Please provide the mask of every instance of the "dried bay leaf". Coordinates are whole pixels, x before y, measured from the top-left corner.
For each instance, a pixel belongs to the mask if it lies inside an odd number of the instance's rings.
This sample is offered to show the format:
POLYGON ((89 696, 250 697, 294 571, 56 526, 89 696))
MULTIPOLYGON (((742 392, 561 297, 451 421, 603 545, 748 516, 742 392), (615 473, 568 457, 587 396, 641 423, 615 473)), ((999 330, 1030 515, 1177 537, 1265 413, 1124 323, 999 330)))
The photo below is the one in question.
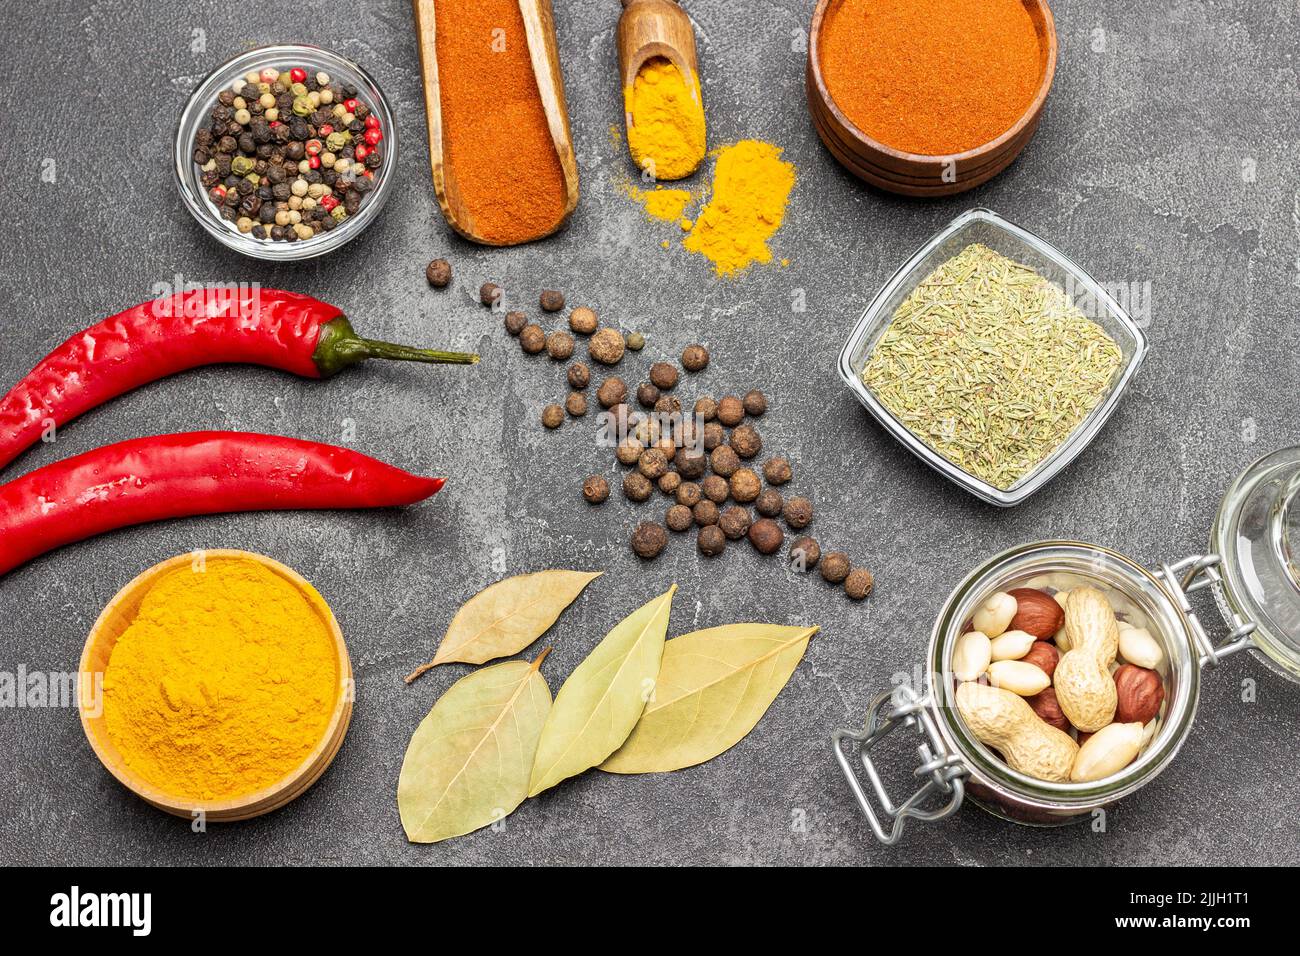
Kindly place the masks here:
POLYGON ((695 631, 667 642, 653 700, 647 706, 635 729, 621 748, 599 766, 606 772, 628 774, 672 771, 706 762, 738 743, 756 725, 788 681, 818 628, 745 623, 695 631))
POLYGON ((432 667, 451 662, 477 664, 518 653, 543 635, 560 615, 601 572, 586 572, 557 569, 510 577, 485 588, 464 604, 454 617, 432 661, 422 666, 405 678, 410 683, 432 667))
POLYGON ((539 669, 549 649, 532 662, 512 661, 475 671, 455 683, 436 703, 414 733, 406 751, 398 783, 398 809, 405 832, 410 842, 431 843, 458 836, 491 824, 512 812, 528 795, 529 781, 541 733, 552 704, 549 688, 539 669))
POLYGON ((620 622, 573 672, 560 689, 541 736, 528 795, 533 796, 602 762, 623 744, 641 716, 659 673, 672 599, 676 589, 676 584, 620 622))

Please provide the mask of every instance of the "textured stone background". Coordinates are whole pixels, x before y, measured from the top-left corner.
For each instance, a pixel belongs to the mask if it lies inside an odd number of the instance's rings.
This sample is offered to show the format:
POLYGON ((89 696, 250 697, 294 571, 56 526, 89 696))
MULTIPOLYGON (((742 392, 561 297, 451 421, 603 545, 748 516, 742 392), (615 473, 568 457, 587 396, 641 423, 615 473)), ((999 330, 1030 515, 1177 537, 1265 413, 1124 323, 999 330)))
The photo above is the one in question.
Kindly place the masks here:
POLYGON ((0 208, 0 378, 12 382, 71 332, 150 295, 158 282, 247 280, 309 292, 342 305, 369 334, 481 351, 476 369, 367 368, 322 385, 244 367, 200 370, 142 390, 80 420, 15 465, 10 474, 135 435, 213 427, 259 430, 338 442, 351 419, 357 449, 452 480, 432 503, 403 513, 224 516, 133 529, 54 553, 0 580, 0 671, 74 669, 90 624, 119 587, 146 566, 193 547, 241 547, 293 564, 330 599, 350 643, 360 694, 347 742, 327 776, 292 806, 268 817, 199 834, 132 797, 98 765, 71 710, 0 710, 0 859, 19 862, 322 863, 1295 863, 1297 689, 1242 655, 1207 677, 1197 725, 1173 769, 1110 812, 1109 831, 1016 828, 970 807, 938 826, 916 826, 898 850, 875 846, 830 756, 829 730, 861 723, 868 698, 921 658, 937 606, 971 565, 1015 543, 1061 535, 1108 544, 1146 563, 1201 549, 1225 484, 1257 455, 1296 440, 1300 354, 1294 347, 1300 238, 1295 3, 1056 0, 1061 62, 1041 130, 1020 162, 993 183, 963 197, 924 204, 873 193, 842 172, 817 141, 804 106, 802 42, 814 1, 695 2, 712 143, 754 136, 781 144, 800 176, 775 252, 793 262, 720 283, 697 257, 658 248, 663 236, 615 188, 629 164, 609 134, 620 113, 613 42, 617 3, 558 3, 557 18, 584 195, 570 228, 554 240, 508 252, 473 248, 448 235, 431 192, 412 14, 403 0, 177 5, 105 2, 0 5, 4 76, 0 208), (551 634, 546 674, 554 689, 621 614, 678 581, 671 632, 748 618, 823 625, 789 686, 750 738, 714 763, 672 775, 619 779, 592 772, 524 805, 504 827, 429 848, 405 843, 393 799, 405 741, 438 695, 465 671, 444 667, 410 688, 400 677, 428 656, 458 603, 498 576, 489 565, 499 547, 512 573, 561 564, 608 569, 551 634), (1104 281, 1151 283, 1151 359, 1100 439, 1055 484, 1012 512, 986 507, 926 470, 872 423, 835 376, 835 356, 861 307, 918 244, 966 207, 987 205, 1052 241, 1104 281), (647 361, 700 339, 716 356, 700 386, 718 394, 759 384, 773 399, 762 434, 798 462, 797 486, 820 502, 814 529, 825 547, 846 547, 877 572, 878 593, 863 607, 742 547, 709 564, 682 538, 655 564, 643 565, 626 549, 634 508, 620 499, 590 511, 577 495, 585 472, 614 469, 584 426, 543 435, 538 410, 563 394, 557 366, 525 357, 472 298, 484 279, 504 281, 519 302, 552 285, 649 338, 647 361), (223 251, 183 211, 169 172, 172 127, 189 90, 215 65, 253 44, 284 40, 331 46, 373 71, 394 103, 403 136, 399 191, 378 223, 343 252, 299 266, 268 267, 223 251), (458 269, 455 289, 436 295, 425 286, 423 264, 444 253, 458 269), (1245 679, 1258 681, 1258 702, 1240 702, 1245 679), (40 180, 45 160, 56 160, 57 182, 40 180), (809 311, 790 309, 802 289, 809 311))

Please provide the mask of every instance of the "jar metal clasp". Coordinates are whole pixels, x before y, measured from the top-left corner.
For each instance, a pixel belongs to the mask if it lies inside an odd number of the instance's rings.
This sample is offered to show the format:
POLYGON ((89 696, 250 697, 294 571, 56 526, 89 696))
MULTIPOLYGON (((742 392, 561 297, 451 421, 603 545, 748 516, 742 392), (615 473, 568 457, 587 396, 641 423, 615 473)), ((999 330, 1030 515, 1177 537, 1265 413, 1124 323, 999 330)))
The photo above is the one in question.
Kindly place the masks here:
POLYGON ((1227 611, 1232 629, 1227 639, 1221 644, 1215 646, 1188 600, 1191 594, 1209 586, 1219 593, 1223 582, 1218 566, 1222 560, 1219 554, 1189 556, 1173 564, 1163 563, 1156 575, 1165 583, 1187 622, 1198 653, 1200 666, 1217 665, 1224 659, 1252 645, 1251 635, 1256 629, 1256 623, 1245 621, 1238 613, 1227 611))
POLYGON ((960 755, 948 752, 930 710, 930 698, 920 696, 909 686, 900 686, 877 696, 872 702, 865 726, 861 732, 844 729, 837 730, 831 735, 836 758, 856 798, 876 837, 886 845, 893 845, 901 838, 907 818, 937 822, 959 809, 965 795, 964 778, 970 774, 960 755), (870 755, 871 748, 897 729, 911 730, 922 738, 916 749, 921 760, 913 775, 927 781, 906 800, 895 806, 870 755), (857 752, 875 798, 873 802, 850 760, 851 749, 845 743, 857 744, 857 752), (936 796, 949 798, 941 807, 927 809, 926 803, 936 796))

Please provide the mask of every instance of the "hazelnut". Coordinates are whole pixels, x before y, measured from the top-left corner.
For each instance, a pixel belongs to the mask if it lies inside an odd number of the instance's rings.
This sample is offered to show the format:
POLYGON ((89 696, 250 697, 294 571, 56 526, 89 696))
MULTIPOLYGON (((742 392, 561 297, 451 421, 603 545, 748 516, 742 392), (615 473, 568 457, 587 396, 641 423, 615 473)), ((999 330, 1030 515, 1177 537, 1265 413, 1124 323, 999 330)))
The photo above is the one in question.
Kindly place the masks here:
POLYGON ((733 430, 730 439, 730 445, 741 458, 750 459, 756 456, 762 448, 762 441, 756 430, 751 426, 743 424, 733 430))
POLYGON ((587 388, 590 382, 590 371, 587 365, 581 362, 576 362, 570 366, 567 372, 567 379, 571 388, 579 390, 587 388))
POLYGON ((1068 721, 1060 707, 1055 691, 1051 686, 1034 695, 1024 698, 1036 715, 1045 722, 1060 730, 1068 732, 1070 726, 1068 721))
POLYGON ((787 500, 784 511, 784 516, 787 524, 793 529, 802 529, 810 523, 813 517, 813 506, 810 500, 800 495, 787 500))
POLYGON ((767 518, 761 518, 752 524, 748 530, 748 537, 754 548, 762 554, 769 555, 780 549, 784 539, 783 533, 774 520, 767 518))
POLYGON ((718 409, 718 404, 713 398, 705 396, 698 399, 694 405, 694 411, 697 417, 701 418, 705 422, 710 422, 716 417, 718 409))
POLYGON ((644 445, 634 437, 628 436, 623 439, 616 448, 616 457, 623 465, 631 465, 637 463, 644 449, 644 445))
POLYGON ((778 456, 768 459, 763 466, 763 474, 768 483, 772 485, 781 485, 789 481, 792 477, 792 469, 790 463, 786 458, 778 456))
POLYGON ((693 517, 696 523, 702 527, 716 525, 719 519, 719 509, 713 501, 704 498, 692 508, 693 517))
POLYGON ((1025 656, 1021 660, 1034 665, 1043 670, 1050 679, 1053 675, 1060 658, 1060 652, 1054 645, 1046 641, 1036 641, 1025 656))
POLYGON ((700 485, 704 497, 716 504, 723 504, 730 495, 730 488, 727 480, 717 475, 709 475, 703 479, 700 485))
MULTIPOLYGON (((617 377, 611 377, 603 380, 596 393, 597 399, 603 408, 610 408, 624 402, 627 397, 627 387, 624 381, 617 377)), ((639 437, 644 443, 644 438, 639 437)))
POLYGON ((571 313, 569 319, 570 328, 575 334, 590 335, 598 329, 598 319, 595 311, 587 307, 577 307, 571 313))
POLYGON ((584 499, 591 504, 599 504, 608 499, 610 492, 609 482, 602 476, 594 475, 587 478, 583 483, 582 492, 584 499))
POLYGON ((676 496, 677 502, 688 507, 692 507, 702 500, 703 495, 700 487, 697 483, 689 481, 682 481, 677 489, 676 496))
POLYGON ((761 481, 756 473, 748 468, 740 468, 730 477, 730 489, 731 495, 737 502, 744 503, 754 502, 758 497, 762 489, 761 481))
POLYGON ((572 417, 581 417, 585 415, 587 411, 587 401, 585 396, 579 392, 571 392, 567 397, 565 403, 566 410, 572 417))
POLYGON ((450 284, 452 277, 452 267, 446 259, 438 258, 431 261, 426 268, 426 278, 430 286, 441 289, 446 287, 450 284))
POLYGON ((498 285, 489 282, 482 285, 480 289, 480 302, 486 306, 493 307, 497 305, 501 302, 504 290, 498 285))
POLYGON ((538 354, 546 347, 546 335, 540 326, 535 324, 528 324, 522 329, 519 337, 520 345, 524 352, 528 354, 538 354))
POLYGON ((637 386, 636 397, 639 404, 646 408, 653 408, 660 397, 660 393, 658 388, 650 382, 644 382, 637 386))
POLYGON ((650 497, 653 487, 650 480, 638 471, 632 471, 625 476, 623 483, 623 490, 625 497, 634 502, 644 502, 650 497))
POLYGON ((741 466, 740 460, 735 451, 728 445, 724 444, 719 446, 712 451, 710 457, 710 463, 714 473, 725 478, 731 477, 741 466))
POLYGON ((703 477, 708 465, 708 458, 703 452, 695 449, 683 447, 677 450, 674 459, 674 466, 684 479, 694 480, 703 477))
POLYGON ((764 517, 778 517, 783 510, 784 502, 782 495, 773 488, 767 488, 762 491, 755 503, 755 510, 764 517))
POLYGON ((733 427, 739 424, 743 420, 745 413, 741 400, 733 396, 728 395, 723 397, 718 403, 717 418, 720 423, 728 427, 733 427))
POLYGON ((682 532, 686 530, 693 524, 694 518, 691 509, 682 504, 674 504, 666 510, 665 523, 670 530, 677 532, 682 532))
POLYGON ((510 335, 514 336, 518 336, 527 325, 527 318, 524 312, 517 311, 511 311, 506 313, 504 321, 505 328, 510 335))
POLYGON ((849 573, 844 582, 845 591, 848 597, 854 600, 862 600, 869 594, 873 586, 874 581, 872 573, 868 570, 863 568, 854 568, 849 573))
POLYGON ((603 328, 595 332, 589 340, 588 346, 590 357, 601 364, 610 365, 617 364, 623 357, 625 346, 623 338, 615 329, 603 328))
POLYGON ((848 556, 842 552, 832 552, 825 555, 820 561, 821 573, 824 580, 832 584, 841 584, 848 577, 851 568, 848 556))
POLYGON ((737 540, 745 536, 751 524, 751 517, 748 510, 738 505, 734 505, 725 509, 720 515, 718 525, 728 539, 737 540))
POLYGON ((560 404, 549 404, 542 410, 541 420, 543 425, 549 429, 554 429, 560 427, 563 423, 565 416, 565 410, 560 404))
POLYGON ((1165 696, 1165 689, 1158 673, 1132 664, 1124 664, 1113 674, 1117 695, 1117 704, 1114 717, 1115 723, 1148 723, 1157 716, 1165 696))
POLYGON ((762 392, 758 390, 751 390, 744 397, 742 402, 745 413, 751 416, 756 417, 763 415, 767 409, 767 402, 766 398, 762 392))
POLYGON ((697 344, 691 344, 684 349, 681 356, 681 364, 684 369, 690 372, 697 372, 703 370, 708 364, 710 356, 706 348, 697 344))
POLYGON ((726 540, 724 533, 715 525, 708 525, 701 528, 698 534, 697 541, 698 550, 704 555, 712 557, 720 554, 725 550, 726 540))
POLYGON ((637 467, 638 471, 650 480, 656 480, 667 472, 668 466, 668 461, 662 451, 657 448, 650 448, 643 452, 639 459, 637 467))
POLYGON ((559 361, 567 360, 572 356, 574 349, 574 338, 567 332, 558 330, 550 333, 546 338, 546 348, 551 359, 559 361))
POLYGON ((631 539, 632 550, 641 558, 647 560, 653 559, 659 555, 667 544, 667 530, 661 525, 650 522, 642 522, 635 530, 631 539))
POLYGON ((543 290, 539 297, 539 303, 541 308, 547 312, 555 312, 563 309, 565 302, 565 298, 563 294, 556 290, 543 290))
POLYGON ((681 477, 677 472, 671 471, 666 471, 656 482, 657 486, 661 492, 667 495, 674 496, 682 483, 681 477))
POLYGON ((810 536, 804 536, 799 538, 792 544, 789 553, 791 570, 802 572, 810 571, 817 565, 820 558, 820 548, 818 542, 810 536))

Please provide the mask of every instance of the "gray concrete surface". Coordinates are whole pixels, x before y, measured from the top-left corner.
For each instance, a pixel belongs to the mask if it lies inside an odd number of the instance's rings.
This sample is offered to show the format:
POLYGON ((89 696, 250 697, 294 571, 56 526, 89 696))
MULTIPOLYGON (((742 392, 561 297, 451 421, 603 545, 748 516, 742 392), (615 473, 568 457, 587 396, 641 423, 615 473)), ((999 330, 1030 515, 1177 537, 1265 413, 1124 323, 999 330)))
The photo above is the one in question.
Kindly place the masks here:
POLYGON ((504 252, 474 248, 449 236, 432 197, 412 15, 404 0, 185 5, 105 1, 0 7, 4 103, 0 140, 0 378, 11 383, 70 333, 176 280, 251 281, 313 293, 343 307, 373 335, 481 351, 477 369, 366 368, 322 385, 243 367, 200 370, 144 389, 78 421, 7 474, 140 434, 207 428, 259 430, 338 442, 353 422, 356 448, 451 480, 435 501, 404 513, 225 516, 143 527, 63 549, 0 580, 0 670, 73 670, 88 629, 105 602, 140 569, 193 547, 242 547, 295 565, 331 600, 350 644, 360 694, 348 739, 333 767, 305 797, 272 816, 199 834, 132 797, 99 766, 71 709, 0 710, 0 861, 24 863, 1116 864, 1296 864, 1296 751, 1300 690, 1241 656, 1207 677, 1196 727, 1173 769, 1110 812, 1108 830, 1017 828, 970 807, 940 825, 917 826, 897 850, 876 847, 830 757, 830 728, 861 723, 869 697, 921 658, 936 609, 967 568, 1012 543, 1064 535, 1111 545, 1147 563, 1201 549, 1223 488, 1252 458, 1298 439, 1300 356, 1294 345, 1300 244, 1296 43, 1300 18, 1294 3, 1056 0, 1061 60, 1041 130, 1022 159, 996 181, 963 197, 921 204, 866 190, 835 164, 816 138, 804 106, 802 41, 814 0, 695 1, 712 144, 753 136, 780 144, 799 171, 788 220, 773 247, 792 264, 718 282, 700 259, 658 247, 666 231, 645 221, 615 186, 628 164, 609 134, 620 113, 613 38, 616 2, 556 5, 584 197, 569 230, 548 242, 504 252), (442 668, 410 688, 400 677, 429 656, 457 604, 492 580, 494 552, 512 573, 561 564, 608 570, 545 640, 556 648, 544 671, 554 688, 624 611, 678 581, 671 631, 746 619, 822 624, 794 678, 756 731, 721 759, 674 775, 619 779, 592 772, 524 805, 504 826, 433 847, 406 844, 395 807, 396 777, 410 732, 463 668, 442 668), (871 422, 833 372, 838 348, 863 305, 913 248, 959 212, 983 204, 1045 236, 1106 282, 1150 283, 1152 354, 1133 390, 1094 446, 1049 488, 1012 512, 985 507, 925 469, 871 422), (543 435, 539 407, 563 395, 557 366, 526 357, 472 299, 480 281, 503 280, 520 302, 551 285, 649 337, 646 361, 706 341, 715 358, 700 386, 717 393, 760 385, 773 399, 762 433, 797 462, 796 487, 815 496, 822 544, 847 548, 876 571, 877 594, 863 607, 742 547, 709 564, 682 538, 656 563, 644 566, 626 548, 635 509, 620 499, 592 511, 577 493, 587 471, 616 471, 584 426, 543 435), (189 90, 213 67, 251 44, 299 39, 335 48, 372 70, 393 100, 404 140, 400 192, 368 235, 324 261, 272 268, 223 251, 183 211, 169 172, 172 126, 189 90), (456 288, 441 295, 427 289, 422 267, 436 253, 455 262, 456 288), (1257 681, 1257 701, 1242 703, 1245 680, 1257 681))

